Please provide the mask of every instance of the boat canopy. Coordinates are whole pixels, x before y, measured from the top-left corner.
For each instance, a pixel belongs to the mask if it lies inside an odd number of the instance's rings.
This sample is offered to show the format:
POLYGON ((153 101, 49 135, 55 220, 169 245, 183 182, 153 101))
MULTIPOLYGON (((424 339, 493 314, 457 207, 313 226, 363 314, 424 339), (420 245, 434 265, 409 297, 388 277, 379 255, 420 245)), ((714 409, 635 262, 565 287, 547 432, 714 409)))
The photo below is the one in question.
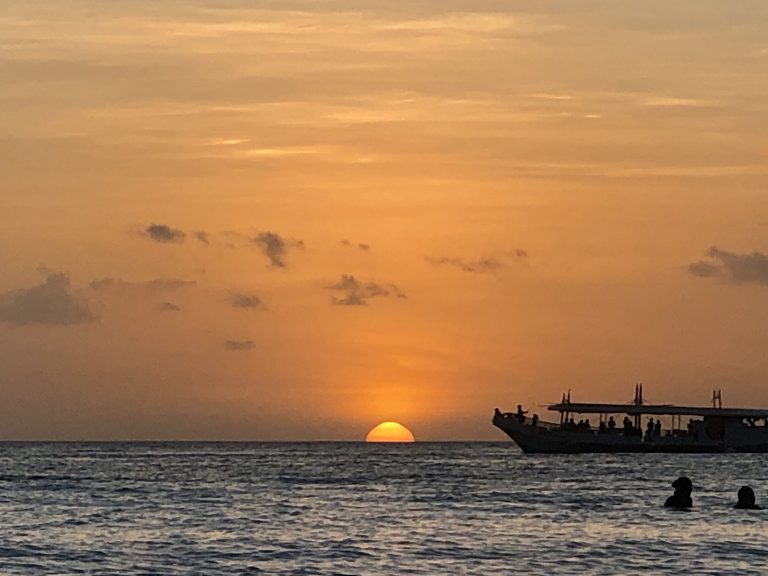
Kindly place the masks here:
POLYGON ((634 404, 582 403, 562 402, 548 406, 549 410, 564 413, 576 413, 646 415, 679 415, 747 419, 763 419, 768 418, 768 409, 696 407, 668 405, 634 404))

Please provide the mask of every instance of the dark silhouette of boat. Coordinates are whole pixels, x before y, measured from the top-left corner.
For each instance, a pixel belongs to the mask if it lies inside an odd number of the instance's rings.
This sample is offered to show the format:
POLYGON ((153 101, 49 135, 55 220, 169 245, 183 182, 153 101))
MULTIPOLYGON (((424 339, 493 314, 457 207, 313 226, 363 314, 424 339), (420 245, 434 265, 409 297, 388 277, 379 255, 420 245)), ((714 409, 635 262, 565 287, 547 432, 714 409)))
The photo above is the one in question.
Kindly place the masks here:
POLYGON ((496 408, 492 423, 506 433, 525 453, 620 453, 629 452, 710 453, 733 452, 768 453, 768 409, 734 408, 723 408, 721 392, 713 392, 713 407, 698 407, 644 404, 641 385, 635 387, 635 398, 631 404, 577 403, 571 401, 570 392, 559 403, 548 406, 548 410, 559 413, 560 423, 541 422, 535 414, 529 418, 519 405, 517 412, 505 413, 496 408), (576 425, 574 415, 578 417, 585 415, 597 415, 600 423, 596 426, 583 419, 576 425), (670 424, 665 430, 661 429, 661 416, 670 424), (615 424, 614 415, 624 417, 621 425, 615 424), (688 419, 687 425, 683 427, 684 418, 688 419))

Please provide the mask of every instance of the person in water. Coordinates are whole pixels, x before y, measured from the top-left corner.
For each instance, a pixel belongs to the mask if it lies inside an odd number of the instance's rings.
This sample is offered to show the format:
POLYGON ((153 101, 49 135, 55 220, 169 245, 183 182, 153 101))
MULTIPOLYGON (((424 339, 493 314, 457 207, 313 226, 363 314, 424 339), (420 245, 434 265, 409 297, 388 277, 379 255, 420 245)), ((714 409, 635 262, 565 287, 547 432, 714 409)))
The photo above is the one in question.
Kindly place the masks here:
POLYGON ((738 491, 737 498, 738 496, 738 501, 734 507, 734 508, 738 509, 761 510, 762 508, 756 504, 756 500, 754 492, 750 486, 742 486, 738 491))
POLYGON ((664 507, 679 509, 687 509, 693 506, 691 495, 693 488, 692 482, 688 477, 682 476, 673 482, 672 486, 675 490, 674 494, 666 499, 664 507))

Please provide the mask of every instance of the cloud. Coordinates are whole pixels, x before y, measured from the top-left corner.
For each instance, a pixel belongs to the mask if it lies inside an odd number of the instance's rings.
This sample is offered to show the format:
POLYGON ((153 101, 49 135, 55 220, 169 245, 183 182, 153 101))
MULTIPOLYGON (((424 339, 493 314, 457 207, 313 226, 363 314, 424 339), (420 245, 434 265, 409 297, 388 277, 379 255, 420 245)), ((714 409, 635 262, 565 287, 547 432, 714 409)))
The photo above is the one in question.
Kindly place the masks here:
POLYGON ((235 293, 231 293, 229 299, 230 304, 234 307, 238 308, 253 309, 260 309, 265 307, 260 297, 251 294, 235 293))
POLYGON ((711 262, 705 261, 701 261, 695 262, 688 265, 688 272, 697 277, 704 278, 717 277, 722 275, 722 270, 720 266, 711 262))
POLYGON ((21 325, 30 324, 70 325, 87 323, 93 321, 95 317, 85 305, 77 300, 70 290, 70 280, 67 274, 61 273, 51 273, 43 283, 29 288, 17 290, 0 295, 0 321, 21 325))
POLYGON ((204 244, 210 244, 210 239, 208 233, 204 231, 200 230, 194 232, 194 237, 200 242, 204 244))
POLYGON ((171 228, 169 225, 152 223, 143 232, 144 236, 156 242, 163 243, 173 243, 183 241, 186 235, 182 230, 171 228))
POLYGON ((346 306, 362 306, 367 305, 370 299, 380 297, 385 297, 406 298, 406 296, 395 284, 384 284, 371 281, 366 282, 362 282, 356 279, 353 275, 343 274, 338 282, 332 285, 326 287, 326 289, 340 292, 344 296, 331 296, 331 303, 335 305, 346 306))
POLYGON ((174 312, 182 310, 179 306, 171 302, 165 302, 161 303, 158 308, 159 310, 169 312, 174 312))
POLYGON ((305 245, 302 240, 287 239, 274 232, 269 231, 258 233, 252 240, 261 250, 264 255, 269 259, 271 267, 282 268, 286 267, 285 257, 289 249, 293 247, 301 248, 305 245))
POLYGON ((753 284, 768 285, 768 255, 757 251, 741 254, 722 250, 713 245, 707 252, 710 261, 703 260, 689 264, 688 271, 694 276, 703 278, 720 277, 733 284, 753 284))
POLYGON ((249 340, 227 340, 224 342, 224 346, 227 350, 235 352, 242 351, 249 351, 254 349, 256 345, 253 341, 249 340))
POLYGON ((432 257, 428 256, 424 258, 429 263, 440 266, 449 266, 454 267, 466 272, 477 273, 493 273, 502 267, 503 263, 499 259, 492 257, 487 257, 476 260, 465 260, 461 258, 451 257, 432 257))
MULTIPOLYGON (((360 243, 354 244, 355 247, 362 251, 366 252, 370 251, 370 245, 366 243, 360 243)), ((343 246, 348 247, 353 247, 353 243, 347 239, 342 239, 340 242, 343 246)))
POLYGON ((508 252, 501 257, 484 257, 474 260, 469 260, 457 257, 439 256, 441 257, 426 256, 425 260, 430 263, 437 266, 450 266, 469 273, 494 273, 503 267, 506 259, 516 263, 527 261, 528 257, 527 251, 522 249, 515 249, 508 252))
POLYGON ((127 281, 120 278, 109 277, 92 281, 88 284, 92 289, 97 291, 110 290, 121 290, 142 289, 150 291, 172 291, 197 286, 195 281, 176 278, 162 279, 157 279, 146 281, 127 281))

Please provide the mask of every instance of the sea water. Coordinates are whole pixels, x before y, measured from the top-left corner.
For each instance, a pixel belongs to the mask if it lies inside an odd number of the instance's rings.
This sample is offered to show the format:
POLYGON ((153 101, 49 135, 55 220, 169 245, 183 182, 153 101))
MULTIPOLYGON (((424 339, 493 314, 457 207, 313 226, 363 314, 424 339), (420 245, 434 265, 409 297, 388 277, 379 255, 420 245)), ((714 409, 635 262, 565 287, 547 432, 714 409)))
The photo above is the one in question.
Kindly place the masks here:
POLYGON ((418 443, 411 445, 374 445, 359 443, 0 443, 0 575, 278 574, 684 574, 767 574, 768 568, 768 512, 732 510, 738 488, 749 483, 767 506, 766 455, 524 455, 510 442, 493 443, 418 443), (690 475, 695 485, 693 511, 680 513, 662 508, 677 475, 690 475))

